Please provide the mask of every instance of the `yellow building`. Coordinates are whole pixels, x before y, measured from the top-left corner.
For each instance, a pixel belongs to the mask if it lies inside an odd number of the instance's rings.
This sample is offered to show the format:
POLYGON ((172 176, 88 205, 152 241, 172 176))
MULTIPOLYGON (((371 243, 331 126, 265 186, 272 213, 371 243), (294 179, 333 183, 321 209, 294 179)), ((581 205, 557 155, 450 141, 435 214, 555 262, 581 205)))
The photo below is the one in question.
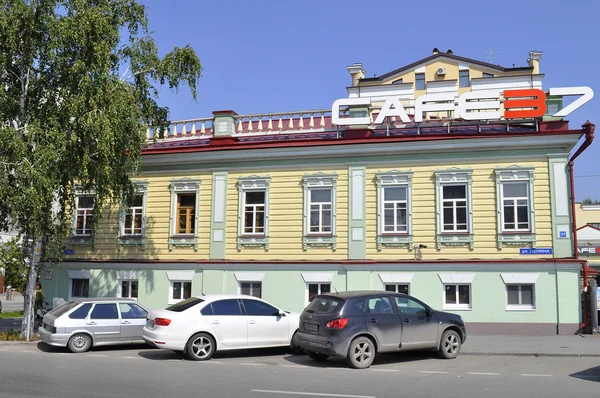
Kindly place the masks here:
POLYGON ((572 333, 580 327, 579 272, 583 263, 575 258, 568 191, 570 184, 567 156, 582 136, 593 132, 593 124, 574 130, 561 118, 562 96, 542 89, 541 52, 531 52, 527 67, 505 68, 435 50, 431 56, 378 77, 367 78, 360 63, 347 67, 352 79, 347 98, 334 101, 331 109, 240 115, 232 111, 216 111, 212 117, 175 121, 165 139, 156 139, 150 130, 141 173, 136 178, 138 196, 129 210, 114 202, 103 206, 103 219, 94 235, 90 229, 93 193, 79 192, 71 245, 61 265, 45 269, 44 291, 63 297, 114 295, 135 297, 154 309, 196 294, 238 292, 260 296, 290 310, 300 311, 317 293, 362 289, 392 290, 409 293, 437 308, 461 313, 471 332, 572 333), (529 102, 524 107, 509 101, 515 98, 529 102))

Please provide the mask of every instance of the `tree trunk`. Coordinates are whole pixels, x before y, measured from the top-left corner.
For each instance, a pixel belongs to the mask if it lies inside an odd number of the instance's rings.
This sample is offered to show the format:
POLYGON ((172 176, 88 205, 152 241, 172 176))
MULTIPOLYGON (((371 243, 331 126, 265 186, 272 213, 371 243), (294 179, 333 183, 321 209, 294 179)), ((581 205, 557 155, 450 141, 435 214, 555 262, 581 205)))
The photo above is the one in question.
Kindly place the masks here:
POLYGON ((40 255, 42 250, 42 238, 34 239, 34 244, 31 252, 28 277, 27 285, 24 294, 24 313, 21 331, 21 338, 29 341, 33 331, 33 325, 35 317, 34 308, 34 300, 35 288, 37 281, 37 275, 38 263, 40 259, 40 255))

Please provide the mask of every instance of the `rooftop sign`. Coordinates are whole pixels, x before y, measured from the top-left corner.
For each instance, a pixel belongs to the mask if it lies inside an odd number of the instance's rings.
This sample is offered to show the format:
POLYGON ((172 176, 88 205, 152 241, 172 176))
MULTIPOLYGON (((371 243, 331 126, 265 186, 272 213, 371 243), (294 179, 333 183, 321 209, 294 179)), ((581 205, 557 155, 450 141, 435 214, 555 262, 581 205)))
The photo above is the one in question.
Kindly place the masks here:
MULTIPOLYGON (((539 89, 520 89, 518 90, 486 90, 466 92, 457 97, 454 92, 428 94, 418 97, 415 101, 414 122, 422 122, 424 113, 430 112, 453 111, 458 119, 474 121, 479 120, 517 119, 542 117, 546 112, 546 93, 539 89)), ((386 99, 375 121, 372 124, 369 116, 349 117, 344 118, 340 117, 340 110, 341 106, 358 107, 371 106, 371 98, 346 98, 336 100, 332 106, 332 122, 339 126, 383 124, 386 117, 398 117, 404 124, 412 122, 401 101, 401 97, 393 96, 386 99)), ((589 101, 593 98, 593 90, 588 87, 565 87, 563 88, 551 88, 548 92, 548 96, 581 96, 570 104, 551 116, 556 117, 565 117, 589 101)))

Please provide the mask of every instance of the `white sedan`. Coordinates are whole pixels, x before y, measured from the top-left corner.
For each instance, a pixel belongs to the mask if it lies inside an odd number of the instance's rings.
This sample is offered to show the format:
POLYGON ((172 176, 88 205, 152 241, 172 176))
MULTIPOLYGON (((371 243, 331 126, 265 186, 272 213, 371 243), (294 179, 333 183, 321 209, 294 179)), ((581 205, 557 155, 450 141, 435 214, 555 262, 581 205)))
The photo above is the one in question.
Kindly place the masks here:
POLYGON ((142 333, 143 340, 154 346, 185 353, 191 360, 209 360, 217 350, 227 350, 284 346, 290 346, 296 352, 302 352, 295 344, 295 334, 299 326, 299 314, 283 311, 268 303, 255 297, 243 295, 207 295, 187 299, 162 310, 155 310, 150 313, 142 333))

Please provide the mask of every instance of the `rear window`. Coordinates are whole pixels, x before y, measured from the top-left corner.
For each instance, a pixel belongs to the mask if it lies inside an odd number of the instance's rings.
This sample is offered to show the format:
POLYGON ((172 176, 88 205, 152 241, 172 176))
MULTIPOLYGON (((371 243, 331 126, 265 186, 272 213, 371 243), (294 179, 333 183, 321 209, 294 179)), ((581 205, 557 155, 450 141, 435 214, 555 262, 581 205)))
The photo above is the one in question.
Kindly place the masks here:
POLYGON ((324 296, 315 298, 309 305, 305 311, 309 313, 322 314, 328 314, 336 312, 340 310, 344 304, 344 300, 336 298, 324 296))
POLYGON ((194 306, 203 302, 204 300, 199 298, 193 297, 192 297, 185 300, 179 302, 166 308, 166 310, 172 311, 175 312, 182 312, 194 306))
POLYGON ((54 309, 47 314, 50 314, 56 316, 57 318, 61 316, 74 308, 80 304, 80 302, 78 301, 73 301, 73 300, 67 302, 60 306, 54 309))

